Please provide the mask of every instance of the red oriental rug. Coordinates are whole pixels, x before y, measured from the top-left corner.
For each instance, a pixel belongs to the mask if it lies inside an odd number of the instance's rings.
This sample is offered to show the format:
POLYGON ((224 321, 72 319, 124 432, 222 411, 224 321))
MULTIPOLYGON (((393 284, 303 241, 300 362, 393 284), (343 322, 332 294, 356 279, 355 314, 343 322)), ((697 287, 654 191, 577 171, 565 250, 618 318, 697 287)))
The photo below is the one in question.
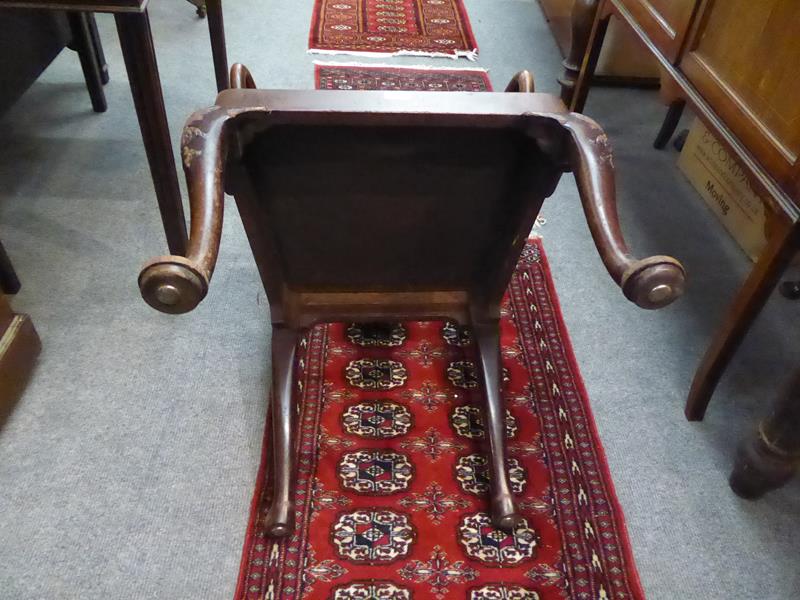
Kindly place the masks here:
POLYGON ((462 0, 315 0, 311 29, 309 37, 309 52, 327 54, 381 55, 385 56, 408 55, 458 57, 476 58, 478 49, 462 0))
POLYGON ((315 89, 334 90, 399 90, 422 91, 465 91, 474 92, 493 91, 486 69, 441 69, 422 67, 404 67, 381 65, 361 65, 355 64, 315 63, 315 89))
POLYGON ((492 529, 487 513, 487 472, 475 355, 469 331, 445 322, 410 322, 385 325, 332 324, 315 327, 302 342, 296 369, 300 432, 296 504, 297 530, 291 539, 277 542, 265 536, 262 525, 269 495, 268 456, 263 456, 253 503, 236 596, 238 600, 556 600, 643 600, 623 519, 566 330, 540 240, 531 240, 524 250, 502 306, 501 332, 510 475, 524 520, 511 534, 492 529))

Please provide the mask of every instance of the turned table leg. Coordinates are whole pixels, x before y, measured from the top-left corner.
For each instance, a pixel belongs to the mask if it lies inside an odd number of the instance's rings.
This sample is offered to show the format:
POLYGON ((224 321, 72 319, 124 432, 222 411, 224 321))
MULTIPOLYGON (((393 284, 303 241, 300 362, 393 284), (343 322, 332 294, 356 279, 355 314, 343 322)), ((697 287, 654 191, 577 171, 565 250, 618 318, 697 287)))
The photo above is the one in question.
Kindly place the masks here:
POLYGON ((576 0, 573 6, 571 14, 571 38, 569 52, 562 62, 564 71, 558 82, 561 87, 561 99, 568 107, 572 99, 574 88, 580 72, 586 50, 591 36, 593 23, 597 10, 599 0, 576 0))
POLYGON ((168 124, 151 33, 148 12, 138 13, 116 13, 115 18, 134 102, 170 252, 182 256, 186 254, 187 232, 168 124))
MULTIPOLYGON (((609 13, 601 14, 595 17, 585 47, 586 56, 581 58, 582 62, 578 63, 579 73, 571 86, 570 101, 568 105, 573 112, 583 112, 602 47, 611 17, 609 13)), ((597 6, 596 11, 605 10, 605 3, 597 6)), ((562 87, 562 96, 564 92, 562 87)))
POLYGON ((789 481, 797 471, 797 467, 800 462, 800 370, 798 370, 773 407, 772 411, 760 424, 756 432, 743 442, 738 450, 735 464, 730 479, 730 486, 737 495, 749 499, 757 499, 769 491, 780 487, 789 481))

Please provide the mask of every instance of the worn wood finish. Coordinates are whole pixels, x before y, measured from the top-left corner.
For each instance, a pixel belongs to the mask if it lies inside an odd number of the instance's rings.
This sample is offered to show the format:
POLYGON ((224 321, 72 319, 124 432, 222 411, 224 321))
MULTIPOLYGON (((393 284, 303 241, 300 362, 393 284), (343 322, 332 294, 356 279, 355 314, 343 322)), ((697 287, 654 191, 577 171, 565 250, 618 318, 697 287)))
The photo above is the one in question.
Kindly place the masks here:
POLYGON ((800 369, 793 375, 774 405, 770 413, 759 425, 753 435, 744 440, 738 450, 734 467, 730 479, 731 488, 737 495, 749 499, 758 499, 768 492, 784 485, 795 475, 800 464, 800 369))
MULTIPOLYGON (((778 87, 796 68, 795 54, 800 50, 796 36, 775 35, 776 19, 787 25, 800 23, 800 4, 770 0, 760 3, 729 3, 699 0, 685 32, 683 54, 669 56, 664 53, 648 21, 639 21, 630 0, 601 0, 572 103, 572 110, 583 110, 607 22, 613 15, 634 32, 659 61, 663 72, 662 99, 668 103, 688 106, 731 154, 737 157, 754 191, 765 201, 770 220, 768 247, 735 297, 703 357, 693 380, 685 408, 687 419, 702 419, 715 388, 734 354, 798 246, 800 222, 800 167, 791 155, 800 137, 800 121, 795 117, 796 105, 785 100, 785 90, 778 87), (732 110, 732 106, 748 105, 750 114, 732 110), (694 69, 701 59, 706 66, 700 77, 694 69), (740 44, 751 53, 745 57, 735 48, 740 44), (780 146, 783 158, 777 160, 773 151, 780 146), (741 23, 732 23, 734 12, 741 23), (730 10, 733 5, 740 6, 739 12, 730 10)), ((676 118, 677 107, 665 129, 670 130, 676 118)))
POLYGON ((0 426, 1 428, 15 405, 18 398, 22 392, 29 377, 41 348, 40 340, 30 319, 27 315, 14 313, 8 303, 6 297, 0 294, 0 426))
MULTIPOLYGON (((573 171, 590 228, 606 268, 628 298, 647 309, 667 305, 682 293, 684 274, 679 262, 667 257, 632 258, 620 233, 616 214, 610 149, 600 126, 585 117, 568 114, 557 98, 533 93, 484 93, 293 91, 272 92, 234 88, 219 95, 216 106, 193 115, 183 132, 183 158, 191 200, 192 226, 187 257, 159 257, 146 264, 138 279, 143 298, 160 312, 183 313, 195 307, 205 297, 219 250, 224 189, 235 196, 270 305, 276 373, 272 407, 276 493, 267 518, 272 535, 286 535, 293 525, 290 498, 292 432, 290 402, 291 355, 298 334, 318 322, 448 318, 473 326, 481 356, 491 457, 491 503, 494 525, 508 530, 519 520, 505 470, 504 412, 499 375, 499 306, 515 264, 544 199, 552 193, 563 171, 573 171)), ((243 66, 233 67, 232 86, 252 86, 252 78, 243 66)), ((514 89, 531 89, 533 79, 523 72, 509 85, 514 89)))

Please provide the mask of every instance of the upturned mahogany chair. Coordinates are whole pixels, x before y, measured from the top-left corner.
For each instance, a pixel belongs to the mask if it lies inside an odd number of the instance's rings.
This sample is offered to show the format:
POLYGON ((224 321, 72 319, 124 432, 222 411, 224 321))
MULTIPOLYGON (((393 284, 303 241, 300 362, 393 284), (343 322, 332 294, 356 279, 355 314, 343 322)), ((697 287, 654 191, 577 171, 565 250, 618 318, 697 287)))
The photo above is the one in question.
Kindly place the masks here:
MULTIPOLYGON (((468 93, 349 91, 259 91, 245 69, 237 64, 232 70, 232 89, 219 94, 215 106, 195 113, 184 127, 182 154, 191 202, 191 232, 187 256, 162 256, 147 262, 138 278, 142 296, 152 307, 169 314, 190 312, 206 295, 218 255, 225 191, 234 196, 269 300, 273 333, 272 453, 274 494, 266 519, 269 534, 282 537, 292 530, 293 425, 292 374, 296 343, 304 330, 319 322, 449 319, 472 326, 483 372, 491 483, 490 508, 495 526, 508 530, 519 520, 507 475, 500 378, 499 305, 543 200, 552 194, 563 172, 573 171, 592 236, 608 271, 628 299, 646 309, 667 306, 683 292, 684 272, 679 262, 669 257, 632 258, 621 235, 616 214, 612 156, 606 136, 597 124, 582 115, 568 113, 558 98, 536 93, 468 93)), ((523 72, 509 85, 510 90, 532 91, 532 77, 523 72)))

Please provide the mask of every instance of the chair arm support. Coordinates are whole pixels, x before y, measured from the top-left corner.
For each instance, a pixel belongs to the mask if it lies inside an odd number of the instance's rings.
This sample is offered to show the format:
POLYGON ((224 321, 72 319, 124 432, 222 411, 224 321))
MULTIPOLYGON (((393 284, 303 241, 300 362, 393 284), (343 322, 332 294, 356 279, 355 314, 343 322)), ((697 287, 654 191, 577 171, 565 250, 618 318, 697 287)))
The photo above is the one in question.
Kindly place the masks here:
POLYGON ((620 228, 616 207, 616 198, 612 152, 606 135, 597 123, 586 117, 574 113, 567 116, 563 125, 570 133, 569 163, 575 178, 585 215, 596 247, 607 270, 613 279, 621 288, 626 298, 643 308, 656 309, 666 306, 682 295, 685 284, 685 270, 679 261, 669 256, 654 256, 642 259, 634 259, 631 255, 620 228))
POLYGON ((231 67, 230 74, 230 89, 256 89, 256 84, 250 72, 246 66, 240 63, 236 63, 231 67))
POLYGON ((534 76, 528 70, 523 70, 514 75, 507 86, 504 92, 516 92, 531 93, 535 92, 534 76))
POLYGON ((186 256, 161 256, 148 261, 141 270, 138 281, 142 296, 146 302, 159 311, 172 314, 184 313, 193 310, 206 295, 218 256, 223 218, 224 186, 223 177, 228 148, 228 143, 225 126, 229 118, 225 109, 213 108, 193 114, 184 128, 182 136, 182 160, 190 197, 191 226, 186 256))

